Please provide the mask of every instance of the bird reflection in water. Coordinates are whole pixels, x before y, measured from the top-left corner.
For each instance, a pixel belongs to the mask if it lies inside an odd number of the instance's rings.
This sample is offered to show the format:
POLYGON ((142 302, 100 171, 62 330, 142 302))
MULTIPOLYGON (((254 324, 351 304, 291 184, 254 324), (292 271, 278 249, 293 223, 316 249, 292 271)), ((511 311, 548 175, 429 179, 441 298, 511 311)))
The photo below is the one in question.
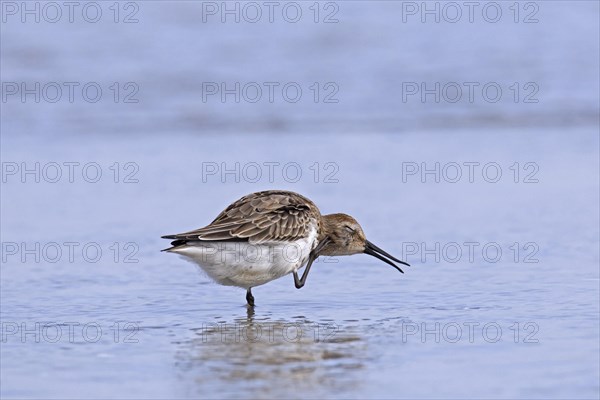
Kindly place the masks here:
POLYGON ((273 320, 267 316, 256 318, 253 309, 249 307, 247 316, 226 323, 221 317, 213 323, 207 323, 194 330, 194 338, 181 343, 176 357, 182 379, 186 381, 187 395, 201 395, 204 389, 209 389, 211 394, 217 389, 222 397, 284 397, 326 394, 334 390, 350 391, 360 385, 363 362, 367 357, 366 342, 351 328, 343 328, 331 322, 312 322, 303 317, 295 317, 290 320, 273 320))

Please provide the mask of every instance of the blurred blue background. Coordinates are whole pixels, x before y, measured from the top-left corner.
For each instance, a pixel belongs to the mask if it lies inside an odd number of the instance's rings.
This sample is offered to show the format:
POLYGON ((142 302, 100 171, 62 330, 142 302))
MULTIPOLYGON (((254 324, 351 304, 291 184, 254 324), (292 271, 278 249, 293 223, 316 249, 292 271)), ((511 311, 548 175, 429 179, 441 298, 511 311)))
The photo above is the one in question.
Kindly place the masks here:
POLYGON ((63 3, 3 1, 0 33, 2 200, 1 341, 2 398, 566 398, 599 398, 599 344, 599 3, 594 1, 474 2, 472 9, 463 2, 338 1, 265 3, 172 1, 76 2, 71 9, 63 3), (158 251, 166 246, 159 236, 204 226, 232 201, 247 193, 274 188, 298 191, 315 201, 323 213, 346 212, 356 217, 372 241, 414 265, 402 276, 366 255, 325 261, 312 270, 306 287, 298 292, 287 277, 256 289, 257 310, 247 315, 242 290, 214 285, 192 265, 158 251), (304 333, 300 339, 251 340, 214 333, 219 323, 253 330, 295 325, 304 333), (499 245, 503 256, 492 261, 479 250, 490 242, 499 245), (436 248, 454 243, 464 251, 458 260, 436 248), (92 243, 103 251, 99 258, 83 256, 80 249, 92 243), (102 328, 98 341, 80 330, 88 323, 102 328), (489 163, 502 174, 495 180, 481 171, 489 163), (468 256, 464 242, 479 243, 473 259, 468 256), (502 329, 499 338, 481 328, 487 323, 502 329), (78 244, 71 259, 64 243, 78 244), (468 179, 468 164, 477 166, 473 179, 468 179), (459 164, 460 179, 448 174, 459 164), (478 324, 469 340, 468 323, 478 324), (69 337, 68 324, 80 324, 69 337), (63 336, 51 341, 58 326, 63 336), (456 324, 463 332, 453 341, 456 324))

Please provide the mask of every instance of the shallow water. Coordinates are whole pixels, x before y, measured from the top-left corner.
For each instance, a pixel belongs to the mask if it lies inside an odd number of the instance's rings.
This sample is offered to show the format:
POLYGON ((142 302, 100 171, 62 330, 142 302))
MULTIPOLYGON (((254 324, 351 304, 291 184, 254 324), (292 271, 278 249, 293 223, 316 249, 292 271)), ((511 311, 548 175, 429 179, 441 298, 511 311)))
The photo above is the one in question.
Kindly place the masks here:
MULTIPOLYGON (((373 135, 368 142, 379 151, 343 156, 361 136, 350 137, 333 159, 328 151, 339 145, 338 136, 319 136, 320 146, 314 160, 339 164, 339 183, 313 183, 312 178, 291 184, 280 179, 273 183, 223 183, 217 178, 204 183, 180 170, 201 171, 203 160, 227 160, 234 155, 215 139, 188 137, 141 140, 124 137, 108 142, 92 135, 83 143, 75 139, 66 150, 61 142, 34 143, 30 138, 5 139, 15 158, 60 160, 93 147, 97 159, 126 160, 134 151, 139 167, 139 183, 7 183, 2 194, 2 204, 19 205, 20 214, 3 207, 2 241, 20 243, 81 242, 71 263, 66 252, 53 264, 54 253, 41 251, 40 263, 22 251, 8 256, 2 268, 3 394, 8 397, 293 397, 592 397, 598 390, 598 278, 596 169, 598 139, 591 130, 580 130, 566 139, 561 133, 545 131, 525 136, 517 132, 394 135, 373 135), (256 313, 247 314, 242 290, 212 284, 191 264, 159 250, 166 245, 159 235, 206 224, 227 203, 246 192, 278 186, 302 192, 315 200, 323 212, 345 211, 357 217, 372 241, 413 264, 404 275, 368 256, 318 260, 303 290, 295 290, 290 276, 255 289, 256 313), (539 166, 539 183, 488 182, 423 184, 418 178, 402 183, 399 174, 403 160, 442 160, 440 152, 453 155, 446 160, 494 161, 504 167, 534 159, 539 166), (128 262, 122 250, 115 263, 113 242, 138 246, 128 262), (460 243, 464 250, 458 261, 454 252, 432 251, 436 244, 460 243), (87 243, 97 243, 104 252, 98 261, 79 251, 87 243), (503 252, 500 260, 479 252, 486 243, 497 243, 503 252), (538 250, 521 250, 516 260, 511 245, 534 242, 538 250), (464 242, 478 242, 471 261, 464 242), (62 326, 58 340, 56 324, 76 323, 62 326)), ((226 138, 245 152, 270 146, 273 152, 289 148, 291 141, 273 141, 270 135, 235 135, 226 138)), ((310 150, 310 140, 293 143, 300 155, 310 150)))
POLYGON ((399 24, 397 2, 340 4, 340 24, 198 24, 198 3, 140 2, 139 24, 2 24, 2 81, 99 81, 105 89, 113 81, 138 83, 140 103, 2 102, 1 312, 1 397, 12 398, 597 398, 600 392, 599 271, 598 4, 593 2, 540 2, 539 24, 399 24), (344 212, 355 216, 372 242, 412 264, 403 275, 368 255, 318 259, 301 291, 288 276, 253 290, 258 307, 248 313, 242 290, 214 285, 192 263, 159 251, 169 244, 159 236, 205 226, 228 204, 246 193, 274 188, 297 191, 312 199, 324 213, 344 212), (397 88, 405 81, 535 81, 541 88, 538 104, 403 102, 397 88), (299 81, 305 89, 314 81, 339 83, 339 104, 202 102, 202 81, 299 81), (41 172, 22 175, 23 168, 33 169, 37 161, 41 172))

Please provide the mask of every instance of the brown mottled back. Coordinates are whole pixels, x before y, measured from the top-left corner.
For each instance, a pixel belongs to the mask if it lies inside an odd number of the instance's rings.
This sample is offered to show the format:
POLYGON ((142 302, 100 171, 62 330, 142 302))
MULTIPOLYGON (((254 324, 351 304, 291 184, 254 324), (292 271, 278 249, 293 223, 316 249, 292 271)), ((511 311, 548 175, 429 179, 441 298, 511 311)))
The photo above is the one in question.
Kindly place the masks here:
POLYGON ((166 236, 166 238, 181 240, 219 241, 236 240, 247 240, 251 243, 275 242, 296 240, 307 236, 311 225, 314 224, 317 230, 320 230, 321 215, 315 204, 305 197, 294 192, 273 190, 249 194, 234 202, 218 215, 210 225, 196 230, 180 234, 166 236))

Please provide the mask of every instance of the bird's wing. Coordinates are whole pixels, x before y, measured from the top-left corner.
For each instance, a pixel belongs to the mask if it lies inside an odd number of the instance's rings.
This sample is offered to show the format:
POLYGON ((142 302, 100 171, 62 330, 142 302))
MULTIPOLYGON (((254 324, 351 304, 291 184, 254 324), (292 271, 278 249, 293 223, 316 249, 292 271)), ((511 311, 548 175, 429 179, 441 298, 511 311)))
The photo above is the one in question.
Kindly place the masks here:
POLYGON ((192 240, 211 241, 246 240, 253 244, 258 243, 295 240, 307 236, 312 225, 319 230, 320 216, 318 208, 308 199, 296 193, 283 191, 266 191, 251 194, 240 199, 233 203, 222 212, 216 218, 210 225, 196 230, 175 235, 164 236, 164 238, 188 241, 192 240))

